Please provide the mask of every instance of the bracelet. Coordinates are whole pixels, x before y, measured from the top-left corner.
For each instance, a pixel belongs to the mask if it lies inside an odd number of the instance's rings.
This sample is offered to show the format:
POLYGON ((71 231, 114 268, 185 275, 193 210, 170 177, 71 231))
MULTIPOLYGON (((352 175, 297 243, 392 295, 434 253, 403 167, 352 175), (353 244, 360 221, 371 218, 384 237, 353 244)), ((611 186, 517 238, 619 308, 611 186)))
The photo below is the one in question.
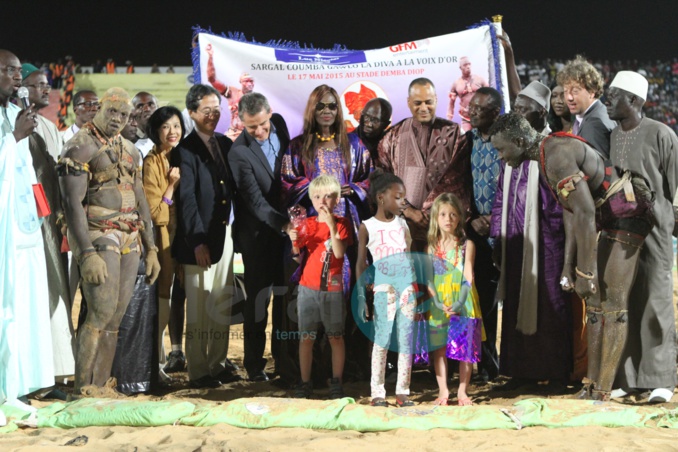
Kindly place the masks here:
POLYGON ((462 283, 462 285, 466 285, 470 288, 472 287, 471 283, 467 280, 464 280, 462 283))
POLYGON ((81 252, 77 259, 78 264, 81 265, 87 258, 92 256, 93 255, 97 254, 97 250, 95 248, 91 247, 86 249, 81 252))
POLYGON ((147 248, 147 252, 151 252, 152 251, 158 253, 159 251, 158 247, 154 245, 152 246, 147 248))
POLYGON ((293 258, 296 258, 300 256, 300 253, 295 253, 297 254, 291 254, 292 259, 293 258))
POLYGON ((172 206, 173 205, 173 201, 170 199, 164 196, 162 197, 162 201, 166 203, 168 206, 172 206))
POLYGON ((591 272, 585 272, 581 271, 578 267, 575 267, 575 271, 577 276, 588 280, 593 280, 594 278, 594 274, 591 272))

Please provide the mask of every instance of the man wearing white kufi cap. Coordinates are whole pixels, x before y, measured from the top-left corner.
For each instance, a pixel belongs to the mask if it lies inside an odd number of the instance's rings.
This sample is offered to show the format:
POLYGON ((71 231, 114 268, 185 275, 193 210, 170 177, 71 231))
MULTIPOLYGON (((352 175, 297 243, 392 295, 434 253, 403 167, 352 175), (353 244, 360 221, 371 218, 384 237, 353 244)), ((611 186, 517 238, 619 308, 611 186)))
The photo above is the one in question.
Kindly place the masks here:
POLYGON ((672 203, 678 187, 678 139, 673 131, 665 125, 642 115, 642 107, 647 97, 648 82, 641 74, 629 71, 620 71, 611 83, 606 103, 609 117, 620 124, 612 131, 610 157, 613 163, 623 170, 631 170, 644 176, 655 193, 654 210, 658 223, 647 237, 640 255, 637 275, 629 297, 628 326, 628 338, 614 387, 623 387, 612 394, 622 396, 634 389, 652 389, 649 402, 666 402, 670 400, 677 382, 676 373, 676 333, 674 321, 672 266, 673 262, 672 234, 676 225, 672 203))

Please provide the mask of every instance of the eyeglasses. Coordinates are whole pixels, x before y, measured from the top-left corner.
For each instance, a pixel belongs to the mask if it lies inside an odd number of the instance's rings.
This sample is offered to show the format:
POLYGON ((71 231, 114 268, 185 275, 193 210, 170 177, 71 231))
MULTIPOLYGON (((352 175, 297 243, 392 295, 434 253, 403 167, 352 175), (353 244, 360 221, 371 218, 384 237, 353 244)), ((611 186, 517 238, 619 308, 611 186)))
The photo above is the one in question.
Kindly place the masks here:
POLYGON ((2 71, 3 71, 10 77, 21 72, 21 67, 6 66, 2 71))
POLYGON ((363 114, 361 116, 362 120, 363 118, 363 123, 366 124, 370 123, 370 124, 374 125, 378 125, 382 122, 380 118, 374 116, 363 114))
POLYGON ((331 111, 336 111, 338 107, 337 103, 336 102, 332 102, 328 103, 318 102, 315 107, 315 110, 319 112, 325 110, 323 109, 327 108, 331 111))
POLYGON ((221 109, 220 107, 216 107, 212 109, 208 109, 198 110, 198 112, 205 116, 209 116, 218 115, 221 113, 221 109))
POLYGON ((75 105, 78 106, 84 106, 85 109, 92 109, 94 108, 99 109, 100 107, 100 103, 95 101, 89 101, 85 102, 81 102, 75 105))
POLYGON ((34 88, 42 91, 45 90, 49 90, 53 89, 50 87, 52 86, 47 83, 41 83, 37 84, 29 84, 25 85, 25 86, 34 88))

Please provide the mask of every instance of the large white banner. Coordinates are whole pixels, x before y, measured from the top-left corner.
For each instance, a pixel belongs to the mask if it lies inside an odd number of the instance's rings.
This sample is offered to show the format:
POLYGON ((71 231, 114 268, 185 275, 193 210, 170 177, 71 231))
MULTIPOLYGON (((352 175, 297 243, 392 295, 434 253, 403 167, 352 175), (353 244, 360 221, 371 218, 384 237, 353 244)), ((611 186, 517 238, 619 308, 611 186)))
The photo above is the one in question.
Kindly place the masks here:
POLYGON ((252 89, 265 95, 275 112, 281 113, 287 122, 292 138, 302 132, 303 114, 309 94, 317 85, 328 84, 339 93, 345 119, 350 130, 357 125, 364 104, 371 98, 380 97, 389 100, 393 107, 392 124, 410 116, 406 101, 408 84, 417 77, 429 78, 435 85, 438 99, 437 116, 450 117, 461 124, 459 95, 465 91, 460 63, 470 62, 474 83, 484 82, 488 85, 499 89, 508 103, 508 95, 503 54, 494 34, 499 30, 499 24, 486 23, 481 26, 456 33, 393 45, 386 48, 361 51, 333 51, 295 48, 244 42, 199 31, 194 56, 195 67, 194 77, 196 82, 211 83, 223 94, 222 105, 223 113, 217 130, 225 134, 233 122, 237 127, 237 117, 233 114, 242 92, 252 89), (457 96, 451 105, 450 92, 456 86, 457 96))

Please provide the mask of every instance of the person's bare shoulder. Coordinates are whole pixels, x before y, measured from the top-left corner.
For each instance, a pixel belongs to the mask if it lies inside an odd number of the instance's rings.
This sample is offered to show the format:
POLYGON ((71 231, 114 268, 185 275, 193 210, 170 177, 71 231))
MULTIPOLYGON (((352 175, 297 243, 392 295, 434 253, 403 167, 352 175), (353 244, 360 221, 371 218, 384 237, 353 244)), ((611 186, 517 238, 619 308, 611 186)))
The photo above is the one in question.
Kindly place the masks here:
POLYGON ((579 151, 583 148, 584 143, 576 139, 564 137, 554 137, 547 140, 544 146, 544 157, 547 175, 546 176, 551 183, 555 183, 568 176, 575 174, 580 170, 577 158, 579 151))
POLYGON ((66 142, 62 153, 62 157, 68 158, 76 162, 84 163, 88 163, 96 153, 99 148, 98 142, 96 142, 93 138, 85 129, 81 129, 69 140, 66 142))

